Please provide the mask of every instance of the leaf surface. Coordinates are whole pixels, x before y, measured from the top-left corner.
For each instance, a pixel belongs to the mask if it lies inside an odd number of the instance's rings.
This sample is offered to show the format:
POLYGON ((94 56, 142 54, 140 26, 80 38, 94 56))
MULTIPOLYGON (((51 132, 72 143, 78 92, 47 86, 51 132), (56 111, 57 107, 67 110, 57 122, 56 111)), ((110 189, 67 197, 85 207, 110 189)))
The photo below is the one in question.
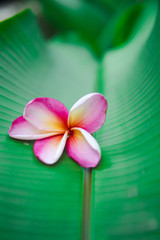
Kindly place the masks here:
MULTIPOLYGON (((33 14, 27 10, 10 19, 0 23, 0 84, 1 88, 0 101, 0 126, 1 130, 0 165, 0 238, 9 240, 30 239, 81 239, 82 229, 88 226, 91 219, 91 226, 86 235, 83 231, 84 240, 120 239, 125 240, 159 240, 160 208, 159 202, 160 198, 159 186, 160 180, 159 174, 160 140, 159 120, 160 116, 160 69, 160 31, 159 27, 160 13, 157 1, 146 1, 134 29, 126 34, 125 29, 125 21, 117 22, 116 28, 110 40, 113 41, 112 49, 106 51, 100 66, 87 44, 78 41, 78 37, 73 40, 58 37, 46 43, 39 32, 33 14), (8 135, 8 130, 13 120, 22 114, 25 104, 30 100, 36 97, 52 97, 62 101, 69 109, 81 96, 96 90, 102 92, 107 98, 109 105, 106 122, 103 128, 95 134, 102 150, 102 160, 96 169, 92 170, 92 179, 90 173, 85 175, 84 170, 80 167, 64 153, 58 163, 52 167, 45 166, 34 156, 31 142, 23 142, 10 139, 8 135), (82 214, 83 200, 91 210, 86 211, 87 225, 83 226, 83 218, 82 214), (91 196, 84 189, 84 178, 86 186, 90 186, 91 178, 91 196), (83 191, 86 195, 86 200, 84 201, 83 191)), ((105 42, 105 32, 101 38, 104 49, 108 46, 105 42)), ((110 34, 108 28, 106 33, 110 34)))
POLYGON ((125 239, 130 240, 134 239, 155 240, 159 239, 160 207, 160 193, 159 189, 160 179, 160 166, 159 162, 160 158, 160 130, 159 126, 160 112, 160 57, 160 30, 159 26, 160 18, 160 12, 156 1, 149 1, 146 6, 149 11, 143 19, 143 23, 140 29, 136 31, 134 36, 128 42, 123 44, 123 46, 112 49, 105 54, 102 64, 102 78, 101 82, 104 94, 107 96, 109 106, 107 120, 102 130, 96 135, 102 149, 102 160, 97 169, 93 170, 92 179, 92 188, 91 239, 109 239, 114 240, 125 239))
POLYGON ((40 0, 41 4, 42 4, 43 10, 46 16, 50 21, 53 25, 63 30, 73 30, 79 32, 80 32, 88 37, 92 38, 97 36, 99 34, 99 30, 103 28, 105 24, 108 17, 108 14, 102 9, 92 3, 86 1, 78 0, 72 0, 68 1, 62 0, 58 1, 54 0, 40 0))
POLYGON ((0 122, 1 134, 0 139, 1 143, 0 152, 0 233, 1 239, 49 239, 80 239, 81 235, 82 221, 84 170, 72 160, 64 153, 59 162, 51 167, 42 164, 33 154, 33 143, 13 140, 7 134, 13 120, 22 114, 26 103, 32 99, 38 97, 50 97, 55 98, 61 101, 69 108, 82 96, 92 91, 96 80, 97 62, 88 50, 81 46, 54 41, 45 44, 40 34, 33 15, 28 9, 12 18, 0 23, 0 84, 1 88, 0 101, 0 122))

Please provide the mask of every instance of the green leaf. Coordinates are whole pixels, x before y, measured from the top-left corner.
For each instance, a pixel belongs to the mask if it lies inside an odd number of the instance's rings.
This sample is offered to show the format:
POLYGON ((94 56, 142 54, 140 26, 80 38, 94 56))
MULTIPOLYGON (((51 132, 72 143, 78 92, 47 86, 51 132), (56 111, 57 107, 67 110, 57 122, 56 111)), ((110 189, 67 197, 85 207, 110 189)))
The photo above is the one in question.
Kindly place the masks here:
POLYGON ((160 180, 159 174, 160 140, 159 117, 160 97, 160 32, 159 28, 160 14, 158 7, 158 1, 146 1, 145 10, 130 33, 125 35, 125 20, 116 28, 113 35, 117 41, 114 49, 110 49, 104 56, 100 66, 87 45, 82 43, 79 39, 57 38, 49 42, 45 43, 39 32, 33 14, 28 10, 10 19, 0 23, 0 82, 1 88, 0 103, 0 126, 1 130, 0 165, 0 237, 5 240, 51 239, 116 240, 159 240, 160 208, 159 204, 160 196, 159 186, 160 180), (97 90, 105 94, 109 104, 106 123, 102 129, 95 134, 102 150, 102 158, 98 167, 91 171, 85 171, 72 160, 67 157, 65 153, 58 163, 52 167, 45 166, 33 155, 32 143, 16 141, 8 137, 8 130, 12 121, 22 114, 25 104, 33 98, 42 96, 57 98, 70 108, 75 101, 84 94, 97 90), (117 40, 118 33, 123 35, 117 40))
POLYGON ((84 175, 84 170, 65 154, 52 168, 42 164, 33 154, 33 144, 29 142, 17 141, 9 138, 8 131, 13 120, 22 114, 25 106, 27 102, 36 97, 53 97, 63 102, 67 107, 71 107, 74 102, 84 95, 92 91, 96 80, 97 62, 90 52, 85 47, 69 43, 63 43, 63 41, 52 41, 45 44, 37 27, 33 14, 28 9, 12 18, 0 23, 0 84, 1 88, 0 101, 0 122, 1 134, 0 139, 1 143, 0 152, 0 239, 6 239, 19 240, 26 239, 80 239, 82 224, 83 193, 84 175))
POLYGON ((99 8, 93 4, 86 1, 78 0, 71 0, 67 1, 63 0, 58 1, 54 0, 39 0, 42 4, 44 12, 46 16, 54 26, 56 25, 60 28, 64 30, 74 30, 78 32, 80 32, 87 36, 92 38, 97 36, 99 34, 99 30, 101 30, 104 26, 108 17, 106 13, 103 9, 99 8))
POLYGON ((143 2, 139 2, 131 3, 120 8, 117 14, 114 14, 109 23, 103 30, 100 34, 98 40, 97 44, 101 50, 101 52, 103 52, 108 49, 111 48, 123 46, 123 44, 127 45, 126 44, 140 34, 144 39, 147 32, 149 32, 151 27, 154 22, 155 16, 155 2, 153 1, 145 1, 147 2, 141 1, 143 2))
POLYGON ((105 54, 102 64, 102 73, 103 92, 107 98, 109 104, 107 120, 102 131, 96 135, 102 150, 102 160, 97 169, 93 170, 92 180, 91 239, 97 239, 130 240, 135 239, 146 240, 155 240, 159 239, 160 207, 160 192, 159 188, 160 182, 160 130, 159 126, 160 112, 160 32, 159 24, 160 20, 160 11, 158 7, 157 1, 147 1, 146 3, 150 8, 150 13, 143 19, 143 23, 129 42, 124 43, 121 47, 111 50, 105 54))
POLYGON ((122 1, 116 0, 111 0, 113 1, 109 0, 93 0, 99 2, 108 8, 110 8, 114 10, 114 11, 119 9, 120 7, 125 5, 128 4, 135 2, 134 0, 120 0, 122 1))

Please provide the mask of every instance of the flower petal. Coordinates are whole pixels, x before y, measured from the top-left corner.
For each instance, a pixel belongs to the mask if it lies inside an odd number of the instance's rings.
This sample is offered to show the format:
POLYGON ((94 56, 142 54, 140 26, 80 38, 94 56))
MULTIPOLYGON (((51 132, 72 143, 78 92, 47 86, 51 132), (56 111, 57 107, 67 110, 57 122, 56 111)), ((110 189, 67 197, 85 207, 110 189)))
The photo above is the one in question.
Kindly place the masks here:
POLYGON ((37 128, 41 130, 52 131, 59 131, 59 133, 63 133, 66 131, 67 127, 68 111, 67 109, 62 103, 55 99, 49 98, 36 98, 28 103, 25 108, 24 110, 24 114, 23 115, 25 119, 31 123, 37 128))
POLYGON ((100 148, 97 142, 93 136, 83 129, 79 128, 73 128, 72 130, 72 134, 67 140, 66 149, 68 156, 72 158, 74 160, 80 165, 85 168, 95 167, 99 162, 100 161, 101 153, 100 148))
POLYGON ((68 131, 66 131, 64 135, 59 135, 55 136, 40 140, 37 140, 34 144, 34 148, 33 146, 34 152, 35 154, 38 159, 47 164, 52 164, 56 162, 60 157, 62 155, 65 145, 68 134, 68 131))
POLYGON ((50 132, 44 131, 39 130, 35 128, 32 124, 26 121, 23 117, 24 116, 21 116, 14 120, 9 130, 9 136, 16 139, 25 140, 29 140, 40 139, 44 138, 57 134, 57 133, 50 132))
POLYGON ((103 95, 98 93, 92 93, 86 95, 80 99, 74 104, 69 113, 68 124, 68 125, 70 128, 75 127, 83 128, 84 129, 90 133, 93 133, 97 131, 104 123, 106 118, 107 102, 103 95))

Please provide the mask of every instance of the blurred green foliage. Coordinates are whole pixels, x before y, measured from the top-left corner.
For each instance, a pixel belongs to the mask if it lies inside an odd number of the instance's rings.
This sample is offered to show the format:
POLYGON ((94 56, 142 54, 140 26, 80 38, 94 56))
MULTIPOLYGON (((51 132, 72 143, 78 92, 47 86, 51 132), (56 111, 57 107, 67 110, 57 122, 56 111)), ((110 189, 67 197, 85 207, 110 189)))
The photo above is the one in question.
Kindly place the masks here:
POLYGON ((91 1, 87 0, 71 0, 67 1, 63 0, 58 1, 54 0, 40 0, 42 5, 44 14, 51 24, 59 31, 65 33, 73 32, 81 38, 82 38, 84 42, 88 42, 92 47, 93 51, 98 55, 96 56, 101 56, 108 47, 112 47, 117 46, 127 41, 135 27, 145 8, 145 1, 141 1, 125 0, 122 1, 98 0, 91 1))
POLYGON ((159 189, 160 181, 160 130, 159 126, 160 112, 160 25, 160 10, 158 0, 137 1, 83 0, 40 0, 45 16, 59 33, 48 41, 43 40, 36 23, 35 18, 31 12, 27 10, 5 21, 0 23, 0 83, 1 87, 0 122, 1 131, 0 164, 0 239, 5 240, 52 239, 97 240, 160 240, 160 193, 159 189), (80 167, 64 153, 59 162, 52 167, 45 166, 34 157, 32 150, 32 143, 16 141, 8 138, 8 130, 13 120, 21 114, 26 103, 33 98, 43 96, 56 98, 64 103, 69 109, 79 97, 94 91, 98 91, 104 94, 108 101, 109 105, 106 122, 103 128, 95 134, 102 150, 102 158, 100 164, 91 171, 91 191, 87 191, 91 198, 88 220, 83 224, 84 219, 83 215, 85 170, 80 167))

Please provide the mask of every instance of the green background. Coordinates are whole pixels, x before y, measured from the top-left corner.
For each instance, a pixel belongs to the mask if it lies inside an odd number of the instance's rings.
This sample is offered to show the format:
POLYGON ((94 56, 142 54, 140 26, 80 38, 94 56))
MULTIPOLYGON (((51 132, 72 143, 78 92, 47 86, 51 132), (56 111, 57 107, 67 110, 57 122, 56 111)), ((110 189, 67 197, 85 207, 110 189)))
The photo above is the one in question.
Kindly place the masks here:
POLYGON ((48 41, 44 40, 37 25, 35 17, 30 10, 26 10, 11 18, 0 23, 0 150, 0 239, 4 240, 53 239, 121 240, 158 240, 160 236, 160 131, 159 123, 160 117, 160 13, 158 1, 127 2, 118 7, 116 1, 111 2, 103 0, 97 1, 71 1, 68 7, 64 7, 65 1, 58 5, 56 0, 41 1, 47 18, 58 27, 61 33, 48 41), (33 142, 24 142, 11 139, 7 134, 13 120, 21 115, 27 102, 36 97, 53 97, 64 103, 69 109, 81 96, 94 91, 98 91, 104 94, 108 101, 109 106, 105 125, 95 135, 102 151, 102 158, 100 164, 89 172, 90 179, 85 178, 87 172, 64 154, 56 164, 50 167, 41 163, 33 154, 33 142), (84 219, 84 204, 85 195, 89 195, 89 215, 85 216, 88 220, 84 219), (84 186, 88 180, 91 185, 91 191, 84 191, 84 186), (54 14, 50 16, 51 7, 54 14))

